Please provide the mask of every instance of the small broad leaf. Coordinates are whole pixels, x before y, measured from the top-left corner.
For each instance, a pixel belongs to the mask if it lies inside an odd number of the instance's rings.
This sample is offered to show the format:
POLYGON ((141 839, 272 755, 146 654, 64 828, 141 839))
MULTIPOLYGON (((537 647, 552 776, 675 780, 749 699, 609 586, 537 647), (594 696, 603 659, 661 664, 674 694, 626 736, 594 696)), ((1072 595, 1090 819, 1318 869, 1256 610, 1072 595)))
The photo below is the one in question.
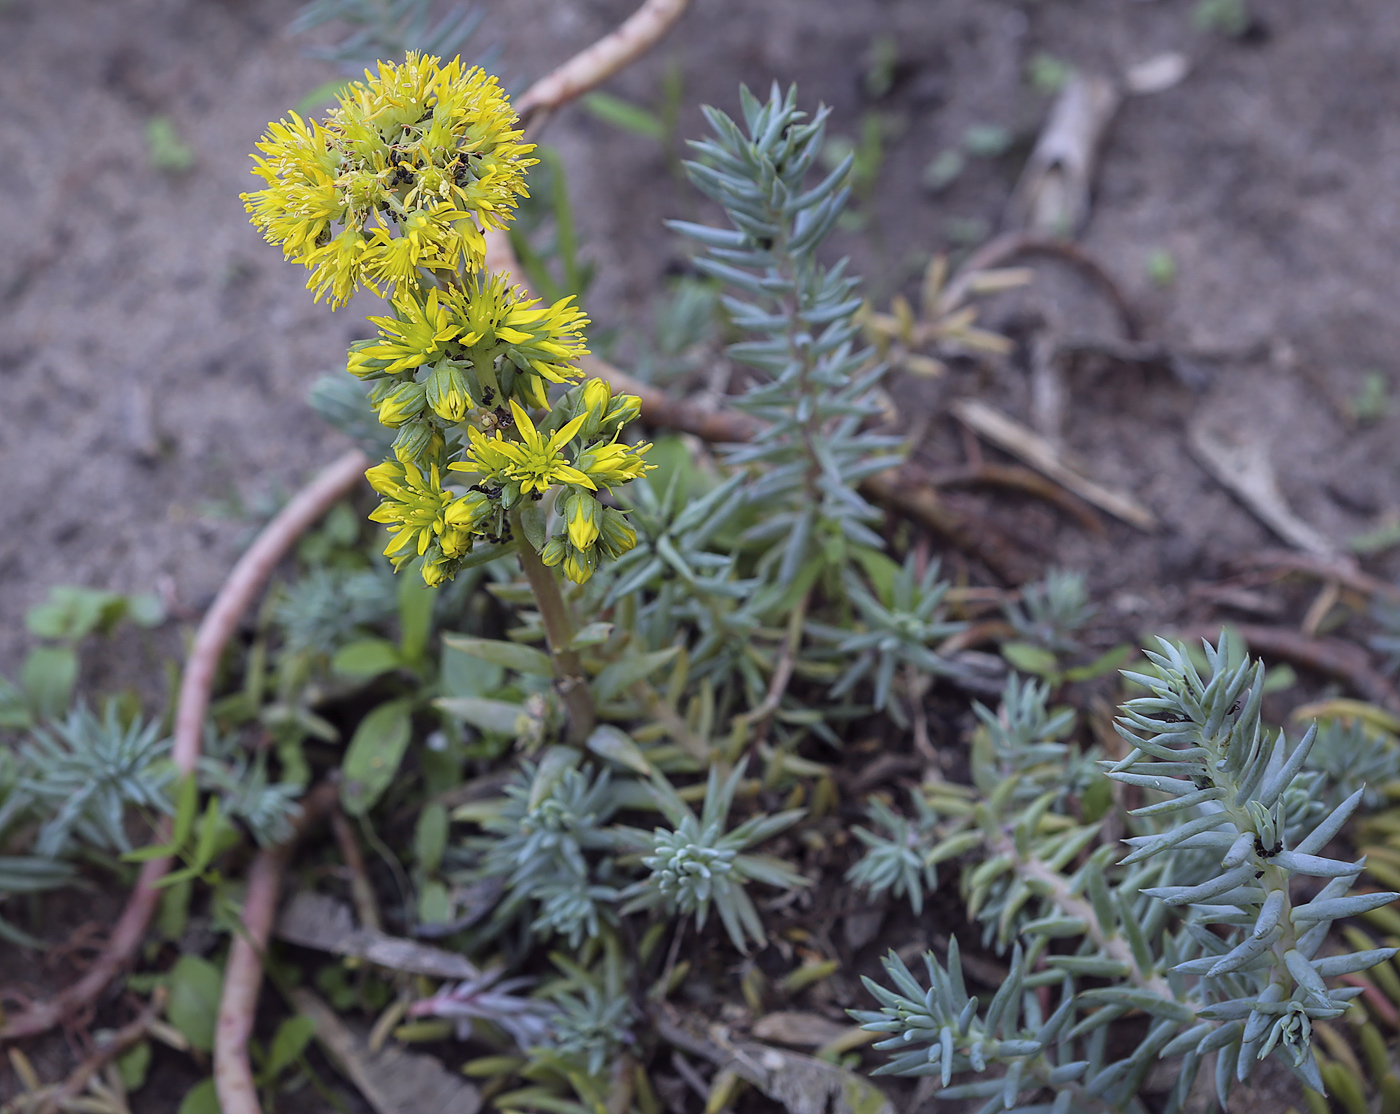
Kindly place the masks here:
POLYGON ((586 741, 587 749, 604 758, 617 763, 646 776, 650 776, 652 768, 640 749, 631 737, 616 727, 608 724, 603 724, 595 728, 586 741))
POLYGON ((614 629, 614 624, 607 622, 593 622, 582 628, 574 637, 568 647, 576 650, 603 643, 610 637, 614 629))
POLYGON ((521 525, 527 542, 538 552, 542 552, 548 542, 547 529, 547 515, 542 502, 528 501, 521 508, 521 525))
POLYGON ((422 887, 419 897, 417 915, 420 924, 444 924, 451 918, 451 896, 446 886, 441 881, 431 880, 422 887))
POLYGON ((213 1079, 211 1078, 200 1081, 186 1094, 176 1114, 222 1114, 213 1079))
POLYGON ((399 649, 390 641, 380 638, 366 638, 350 642, 337 651, 332 660, 332 671, 342 676, 355 679, 366 680, 399 667, 402 663, 399 649))
POLYGON ((340 788, 342 807, 351 815, 364 815, 379 799, 389 786, 401 763, 411 737, 411 722, 408 702, 400 700, 380 705, 367 715, 357 728, 342 762, 343 779, 340 788))
POLYGON ((124 1088, 129 1092, 138 1090, 144 1085, 152 1056, 150 1041, 142 1040, 116 1059, 116 1065, 124 1088))
POLYGON ((443 634, 443 640, 445 644, 465 654, 521 673, 549 677, 554 673, 553 664, 549 654, 529 646, 497 640, 476 638, 457 634, 443 634))
POLYGON ((431 630, 431 620, 438 589, 424 584, 420 576, 406 576, 400 577, 398 598, 400 631, 400 651, 405 662, 415 664, 423 660, 431 630))
POLYGON ((875 591, 877 598, 887 607, 893 606, 893 591, 895 579, 901 572, 900 565, 884 554, 866 546, 852 546, 849 553, 861 566, 875 591))
POLYGON ((606 666, 593 681, 594 698, 600 703, 604 703, 637 681, 645 679, 673 659, 680 649, 679 645, 664 650, 625 657, 606 666))
POLYGON ((219 968, 209 961, 195 955, 187 954, 181 956, 170 974, 169 995, 166 1011, 169 1022, 188 1039, 192 1047, 207 1052, 212 1050, 218 1008, 222 990, 222 974, 219 968))
POLYGON ((21 667, 20 682, 28 697, 31 710, 40 718, 55 718, 61 716, 70 704, 76 683, 78 671, 78 659, 74 650, 68 647, 40 647, 30 652, 21 667))
POLYGON ((469 724, 481 731, 504 735, 516 735, 518 722, 525 713, 523 706, 502 701, 471 697, 440 698, 434 701, 434 705, 446 713, 469 724))
POLYGON ((4 677, 0 677, 0 729, 25 729, 32 726, 33 721, 23 692, 4 677))
POLYGON ((1058 670, 1058 661, 1053 653, 1038 646, 1024 642, 1006 642, 1001 647, 1001 655, 1014 668, 1022 672, 1044 676, 1056 674, 1058 670))
POLYGON ((447 812, 442 804, 430 804, 420 813, 415 830, 414 845, 414 855, 420 869, 426 874, 434 874, 440 865, 447 844, 449 823, 447 812))
POLYGON ((1079 681, 1088 680, 1115 672, 1127 665, 1133 649, 1126 644, 1119 644, 1087 664, 1066 670, 1065 677, 1071 681, 1079 681))
POLYGON ((314 1035, 316 1027, 313 1019, 305 1015, 298 1015, 283 1020, 275 1034, 261 1074, 269 1085, 288 1067, 295 1063, 301 1056, 314 1035))
POLYGON ((499 689, 504 682, 504 668, 466 653, 444 642, 441 655, 440 683, 443 694, 448 697, 476 697, 485 696, 499 689))
POLYGON ((665 123, 655 114, 622 98, 603 92, 592 92, 582 98, 583 106, 597 118, 622 130, 658 141, 664 140, 666 133, 665 123))

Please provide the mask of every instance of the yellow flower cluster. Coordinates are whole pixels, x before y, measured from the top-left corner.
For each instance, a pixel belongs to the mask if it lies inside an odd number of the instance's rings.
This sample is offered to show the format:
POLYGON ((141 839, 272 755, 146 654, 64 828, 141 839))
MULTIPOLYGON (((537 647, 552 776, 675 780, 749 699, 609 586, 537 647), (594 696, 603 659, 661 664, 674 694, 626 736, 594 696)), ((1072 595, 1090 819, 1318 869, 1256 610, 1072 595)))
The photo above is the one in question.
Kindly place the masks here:
POLYGON ((600 502, 600 494, 645 474, 647 446, 619 442, 620 429, 639 414, 640 402, 595 379, 569 389, 551 406, 549 390, 577 381, 587 319, 570 296, 545 307, 503 276, 485 274, 483 231, 502 228, 525 191, 524 172, 532 163, 505 95, 484 72, 410 53, 403 65, 384 64, 348 89, 323 124, 293 119, 271 125, 254 158, 267 188, 243 197, 255 225, 313 272, 307 285, 338 306, 363 284, 389 297, 391 313, 370 318, 378 334, 351 346, 347 370, 369 384, 368 398, 381 424, 396 431, 393 457, 366 473, 382 501, 370 518, 390 528, 386 552, 397 568, 418 557, 427 584, 443 583, 461 569, 478 542, 532 544, 513 529, 512 520, 529 513, 524 523, 547 565, 559 565, 574 582, 586 581, 604 558, 617 558, 635 545, 636 537, 621 512, 600 502), (555 535, 541 539, 551 515, 555 535))
POLYGON ((484 267, 484 231, 505 228, 519 197, 529 196, 524 181, 533 145, 522 143, 512 108, 495 79, 476 67, 464 72, 459 58, 447 64, 410 52, 403 64, 379 62, 377 74, 366 71, 366 81, 349 84, 324 122, 305 121, 298 115, 270 125, 253 158, 267 188, 241 195, 253 223, 262 229, 266 239, 312 271, 308 287, 337 307, 364 284, 382 293, 421 286, 423 272, 473 273, 484 267))
MULTIPOLYGON (((535 408, 548 408, 548 386, 574 381, 581 373, 572 363, 587 352, 582 333, 589 321, 569 296, 548 307, 538 307, 538 299, 528 299, 519 287, 508 287, 506 276, 469 276, 461 284, 439 289, 405 289, 393 300, 394 315, 369 318, 378 328, 378 336, 352 345, 347 370, 365 380, 382 380, 393 375, 415 377, 420 368, 431 369, 425 377, 423 402, 445 423, 461 422, 472 407, 497 405, 500 399, 516 396, 535 408)), ((376 404, 384 424, 397 427, 423 410, 409 412, 401 405, 390 407, 391 421, 381 409, 397 388, 380 386, 376 404)))

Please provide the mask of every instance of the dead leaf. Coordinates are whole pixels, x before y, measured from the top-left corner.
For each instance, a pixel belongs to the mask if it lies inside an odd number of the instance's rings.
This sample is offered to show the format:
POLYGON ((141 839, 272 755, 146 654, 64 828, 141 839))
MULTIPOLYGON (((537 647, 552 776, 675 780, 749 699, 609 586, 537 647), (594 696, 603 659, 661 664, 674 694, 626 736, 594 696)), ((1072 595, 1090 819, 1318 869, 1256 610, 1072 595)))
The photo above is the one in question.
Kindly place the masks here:
POLYGON ((384 968, 449 980, 479 979, 480 971, 463 956, 428 945, 356 926, 348 905, 326 895, 300 891, 289 901, 278 920, 275 931, 277 937, 289 943, 339 955, 359 958, 384 968))
POLYGON ((372 1053, 363 1035, 343 1023, 333 1010, 317 996, 305 988, 294 988, 291 995, 298 1012, 311 1017, 315 1024, 315 1037, 343 1074, 357 1089, 377 1114, 421 1114, 424 1110, 446 1114, 477 1114, 481 1107, 480 1092, 475 1086, 448 1070, 433 1056, 408 1052, 392 1043, 372 1053))
POLYGON ((793 1046, 818 1048, 844 1035, 849 1027, 819 1014, 805 1011, 777 1011, 766 1015, 754 1024, 752 1031, 754 1036, 762 1040, 793 1046))

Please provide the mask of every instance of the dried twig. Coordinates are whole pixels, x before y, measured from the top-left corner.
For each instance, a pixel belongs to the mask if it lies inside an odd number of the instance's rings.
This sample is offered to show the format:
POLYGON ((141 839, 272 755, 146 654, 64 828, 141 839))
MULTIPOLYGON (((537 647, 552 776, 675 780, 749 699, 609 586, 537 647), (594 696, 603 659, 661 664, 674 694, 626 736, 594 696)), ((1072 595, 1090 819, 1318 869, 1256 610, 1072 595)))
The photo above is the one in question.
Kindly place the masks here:
POLYGON ((333 834, 350 875, 351 896, 359 922, 364 928, 377 933, 382 931, 382 925, 372 885, 369 880, 365 861, 354 832, 344 813, 339 807, 334 807, 330 815, 330 822, 333 834))
POLYGON ((541 110, 553 110, 565 104, 605 81, 649 49, 674 26, 686 9, 689 0, 646 0, 638 10, 613 32, 578 54, 532 85, 514 104, 522 119, 541 110))
POLYGON ((1065 465, 1053 448, 1041 437, 980 400, 968 398, 952 401, 950 408, 957 418, 1004 450, 1013 454, 1086 501, 1144 531, 1155 531, 1159 525, 1154 515, 1138 501, 1127 494, 1111 490, 1081 475, 1065 465))
MULTIPOLYGON (((301 535, 359 482, 368 461, 359 450, 350 450, 301 490, 268 524, 234 568, 202 622, 184 672, 177 711, 173 758, 181 773, 191 773, 199 762, 204 722, 215 672, 224 647, 274 568, 301 535)), ((93 1001, 134 958, 163 893, 156 886, 170 867, 170 859, 150 860, 143 865, 134 890, 104 949, 82 978, 55 996, 9 1019, 0 1030, 0 1042, 34 1035, 54 1027, 93 1001)), ((168 838, 168 825, 158 838, 168 838)))
POLYGON ((241 918, 243 928, 234 935, 224 973, 223 986, 216 1022, 213 1055, 213 1077, 222 1114, 262 1114, 248 1054, 247 1041, 252 1032, 262 979, 263 960, 276 909, 283 872, 297 841, 334 805, 338 789, 332 782, 323 782, 304 798, 295 831, 288 841, 258 852, 249 870, 241 918))
POLYGON ((1217 481, 1233 494, 1264 524, 1283 540, 1316 558, 1331 559, 1338 555, 1337 545, 1292 511, 1279 488, 1267 448, 1261 440, 1236 429, 1227 436, 1208 427, 1203 421, 1197 420, 1188 428, 1188 444, 1194 456, 1217 481))
POLYGON ((1076 73, 1060 92, 1008 205, 1008 222, 1046 235, 1072 237, 1080 230, 1089 216, 1091 183, 1098 146, 1122 99, 1112 81, 1098 75, 1076 73))
POLYGON ((1139 340, 1140 331, 1135 312, 1117 282, 1097 260, 1083 249, 1070 242, 1017 232, 1010 232, 994 238, 978 249, 964 261, 941 295, 940 305, 955 305, 965 298, 981 272, 1001 267, 1016 257, 1027 255, 1042 255, 1060 259, 1084 273, 1104 292, 1118 314, 1121 327, 1129 340, 1139 340))
POLYGON ((1053 504, 1091 533, 1101 536, 1105 531, 1104 524, 1090 507, 1079 498, 1062 487, 1026 468, 1016 465, 1003 465, 980 461, 961 467, 931 471, 928 475, 928 481, 938 488, 980 485, 1003 487, 1028 493, 1053 504))
MULTIPOLYGON (((1232 624, 1232 628, 1244 639, 1252 652, 1279 657, 1303 667, 1345 680, 1368 700, 1394 713, 1400 713, 1400 696, 1390 682, 1372 666, 1365 650, 1355 644, 1331 637, 1311 638, 1292 629, 1248 624, 1232 624)), ((1176 637, 1184 641, 1218 638, 1221 631, 1218 624, 1201 624, 1177 630, 1176 637)))
POLYGON ((446 1069, 435 1057, 408 1052, 392 1044, 373 1052, 361 1037, 347 1026, 328 1005, 308 989, 299 987, 292 992, 292 1000, 298 1012, 311 1018, 315 1024, 315 1036, 337 1067, 359 1091, 377 1114, 397 1114, 409 1110, 440 1111, 444 1114, 474 1114, 481 1106, 480 1092, 475 1086, 446 1069))

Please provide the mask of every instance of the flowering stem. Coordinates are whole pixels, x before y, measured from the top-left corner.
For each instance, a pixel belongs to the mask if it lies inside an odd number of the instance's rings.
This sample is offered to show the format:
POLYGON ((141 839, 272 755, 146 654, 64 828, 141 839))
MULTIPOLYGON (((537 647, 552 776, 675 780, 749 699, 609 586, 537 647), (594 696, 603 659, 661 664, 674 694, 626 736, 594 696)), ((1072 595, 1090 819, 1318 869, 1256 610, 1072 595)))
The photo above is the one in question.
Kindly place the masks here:
POLYGON ((518 542, 519 559, 543 622, 556 676, 556 685, 568 714, 568 741, 576 745, 582 746, 593 729, 596 717, 592 698, 579 655, 571 646, 574 636, 573 624, 553 570, 544 564, 526 537, 519 510, 512 510, 511 525, 518 542))

